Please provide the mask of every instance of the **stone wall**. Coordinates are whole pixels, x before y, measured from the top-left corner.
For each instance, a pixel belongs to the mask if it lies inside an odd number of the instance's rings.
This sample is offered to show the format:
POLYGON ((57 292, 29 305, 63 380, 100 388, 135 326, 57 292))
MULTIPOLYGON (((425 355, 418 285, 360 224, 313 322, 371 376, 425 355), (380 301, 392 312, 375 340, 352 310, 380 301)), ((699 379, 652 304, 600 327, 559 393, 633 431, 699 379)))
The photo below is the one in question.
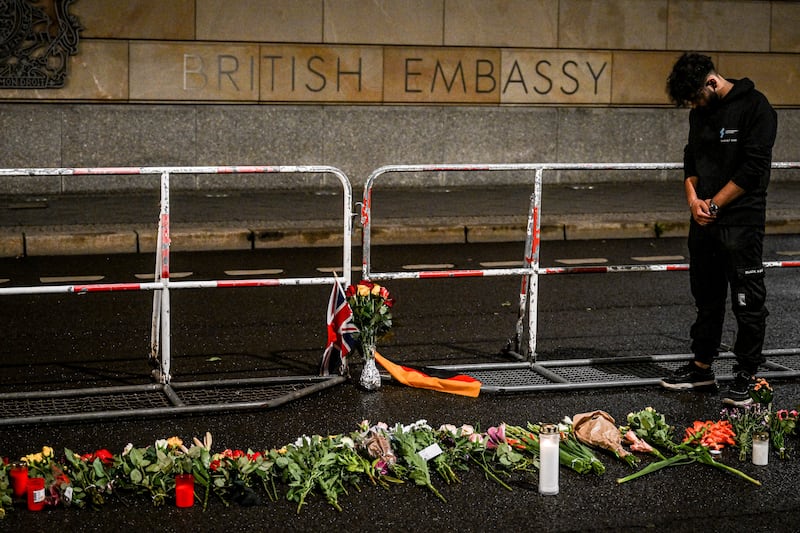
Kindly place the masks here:
MULTIPOLYGON (((800 2, 725 0, 261 0, 78 0, 71 8, 83 27, 78 55, 72 56, 64 89, 0 89, 0 167, 220 165, 330 165, 343 169, 357 188, 380 165, 410 163, 631 162, 679 161, 686 132, 686 111, 671 108, 664 93, 664 80, 675 57, 686 48, 711 53, 723 76, 750 76, 779 110, 779 137, 774 160, 800 161, 800 91, 795 90, 800 68, 800 2)), ((0 192, 67 192, 137 188, 142 182, 134 178, 60 178, 0 179, 0 192)), ((173 187, 194 188, 326 186, 334 182, 322 176, 274 179, 236 176, 194 176, 177 179, 173 187)), ((520 179, 510 174, 393 175, 393 184, 409 186, 457 182, 480 185, 520 179)), ((591 181, 614 179, 671 178, 668 173, 563 173, 547 179, 591 181)), ((776 173, 777 179, 794 177, 792 173, 776 173)))

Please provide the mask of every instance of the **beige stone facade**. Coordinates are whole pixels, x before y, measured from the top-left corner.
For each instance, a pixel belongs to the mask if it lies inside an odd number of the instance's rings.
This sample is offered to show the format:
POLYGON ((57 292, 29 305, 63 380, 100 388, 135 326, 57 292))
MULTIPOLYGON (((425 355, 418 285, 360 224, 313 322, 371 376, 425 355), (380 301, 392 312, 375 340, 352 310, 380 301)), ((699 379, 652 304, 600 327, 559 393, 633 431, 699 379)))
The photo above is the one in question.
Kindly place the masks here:
MULTIPOLYGON (((77 54, 70 57, 66 85, 60 89, 0 89, 0 130, 16 134, 0 138, 0 167, 179 166, 206 165, 329 165, 342 169, 357 188, 375 168, 386 164, 550 162, 679 162, 686 131, 686 110, 672 108, 665 94, 665 78, 674 60, 685 49, 709 53, 725 77, 749 76, 780 112, 775 161, 800 161, 800 94, 795 85, 800 78, 800 2, 755 0, 169 0, 78 0, 70 8, 83 27, 77 54)), ((56 180, 0 180, 0 192, 70 192, 140 188, 140 182, 113 177, 88 179, 70 176, 56 180)), ((175 188, 195 189, 266 186, 248 176, 198 176, 174 181, 175 188)), ((397 185, 446 184, 452 176, 407 174, 397 185)), ((515 175, 470 175, 464 179, 473 186, 519 179, 515 175)), ((561 173, 558 180, 637 179, 633 176, 561 173)), ((325 184, 322 178, 310 176, 291 182, 315 188, 325 184)))
POLYGON ((787 82, 800 78, 800 3, 775 1, 713 0, 223 0, 81 0, 72 7, 84 27, 78 55, 72 58, 66 87, 59 90, 0 90, 0 100, 154 101, 279 103, 284 102, 474 104, 579 105, 666 105, 662 83, 671 61, 682 49, 701 50, 714 54, 724 76, 751 76, 776 106, 800 106, 800 91, 792 90, 787 82))

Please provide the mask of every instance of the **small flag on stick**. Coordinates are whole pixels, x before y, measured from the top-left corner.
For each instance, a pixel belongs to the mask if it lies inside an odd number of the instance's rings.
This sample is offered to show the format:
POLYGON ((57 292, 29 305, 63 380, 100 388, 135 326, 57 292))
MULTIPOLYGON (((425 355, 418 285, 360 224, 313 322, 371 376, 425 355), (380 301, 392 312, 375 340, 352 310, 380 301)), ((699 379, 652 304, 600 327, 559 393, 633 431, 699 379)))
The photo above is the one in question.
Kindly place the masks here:
POLYGON ((334 275, 334 282, 327 310, 327 344, 321 360, 320 375, 325 376, 338 373, 342 374, 346 373, 346 357, 354 347, 356 342, 353 336, 359 330, 352 321, 353 313, 348 303, 338 277, 334 275))

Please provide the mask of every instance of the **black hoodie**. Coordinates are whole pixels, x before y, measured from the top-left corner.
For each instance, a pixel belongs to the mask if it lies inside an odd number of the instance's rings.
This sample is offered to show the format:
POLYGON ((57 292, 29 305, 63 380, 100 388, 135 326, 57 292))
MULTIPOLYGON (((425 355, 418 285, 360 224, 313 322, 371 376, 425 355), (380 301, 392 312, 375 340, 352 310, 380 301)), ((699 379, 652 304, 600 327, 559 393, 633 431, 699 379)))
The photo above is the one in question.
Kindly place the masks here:
POLYGON ((696 191, 699 199, 712 198, 729 180, 746 191, 743 195, 721 209, 717 219, 717 224, 740 225, 764 225, 766 216, 766 194, 769 181, 772 151, 777 129, 777 115, 763 94, 755 89, 754 83, 746 77, 740 80, 731 80, 733 87, 723 99, 706 106, 692 108, 689 117, 689 139, 684 151, 684 177, 698 176, 696 191))

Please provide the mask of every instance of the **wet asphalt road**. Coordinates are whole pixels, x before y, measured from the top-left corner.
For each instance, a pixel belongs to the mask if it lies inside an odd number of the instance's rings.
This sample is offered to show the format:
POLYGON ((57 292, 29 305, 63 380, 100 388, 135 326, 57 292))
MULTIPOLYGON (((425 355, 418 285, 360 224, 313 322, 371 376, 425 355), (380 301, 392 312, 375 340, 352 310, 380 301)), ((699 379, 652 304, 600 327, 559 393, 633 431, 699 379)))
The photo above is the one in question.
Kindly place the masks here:
MULTIPOLYGON (((385 489, 369 487, 341 498, 341 514, 317 497, 297 515, 294 504, 281 500, 254 507, 224 506, 213 498, 206 513, 199 509, 153 508, 149 501, 135 498, 111 502, 99 511, 54 509, 34 514, 20 507, 0 524, 0 531, 49 531, 55 527, 77 531, 171 531, 318 530, 332 529, 402 531, 503 529, 565 531, 607 530, 628 531, 790 531, 800 525, 800 495, 797 490, 800 459, 781 461, 773 455, 767 468, 739 462, 734 451, 726 451, 723 460, 762 481, 760 488, 698 464, 675 467, 620 486, 614 480, 631 471, 623 463, 601 454, 608 471, 602 477, 582 476, 562 469, 560 495, 540 497, 533 486, 517 486, 510 493, 475 470, 463 475, 461 484, 449 486, 435 480, 447 503, 418 487, 402 486, 385 489)), ((671 392, 648 387, 583 391, 492 395, 471 399, 387 384, 379 393, 365 393, 347 383, 269 411, 259 412, 11 427, 0 429, 0 455, 18 456, 48 446, 86 451, 103 446, 117 453, 130 441, 140 446, 174 434, 186 439, 211 431, 215 449, 280 447, 301 435, 351 432, 361 420, 409 423, 424 417, 432 425, 470 423, 484 428, 502 422, 553 421, 582 412, 603 408, 620 422, 628 412, 652 405, 681 429, 696 419, 718 419, 720 406, 719 393, 671 392)), ((6 370, 0 380, 4 388, 20 382, 20 372, 29 387, 44 388, 65 377, 75 385, 139 381, 141 347, 149 332, 149 299, 130 296, 123 305, 109 294, 87 304, 84 297, 69 295, 27 303, 14 299, 2 307, 3 322, 8 328, 2 351, 6 370), (123 371, 111 371, 111 363, 123 366, 123 371), (129 311, 145 318, 132 322, 129 311), (102 316, 111 326, 97 326, 102 316)), ((553 358, 686 352, 689 317, 685 273, 544 278, 540 290, 540 356, 553 358)), ((229 373, 250 372, 255 361, 265 373, 314 368, 318 360, 321 333, 301 335, 320 313, 297 301, 297 314, 278 322, 266 309, 282 306, 281 297, 245 291, 226 304, 188 293, 174 300, 178 357, 174 366, 192 378, 223 370, 208 363, 209 355, 221 355, 229 373), (216 316, 203 318, 207 309, 215 309, 216 316)), ((398 294, 398 327, 383 352, 406 362, 432 363, 455 361, 497 360, 496 351, 513 326, 518 282, 511 280, 435 281, 431 288, 406 281, 391 285, 398 294), (467 308, 465 293, 474 296, 467 308)), ((800 293, 795 271, 769 271, 772 313, 768 348, 797 346, 800 293)), ((627 242, 586 244, 579 257, 638 253, 627 242)), ((800 400, 800 382, 775 382, 778 406, 794 407, 800 400)), ((682 241, 639 242, 655 256, 681 253, 682 241)), ((771 252, 800 250, 796 238, 784 238, 771 252)), ((211 270, 215 263, 208 256, 186 257, 200 265, 211 270)), ((302 290, 325 302, 327 288, 302 290)), ((287 290, 286 298, 301 298, 301 291, 287 290)), ((173 271, 201 269, 176 264, 173 271)), ((557 254, 543 259, 543 264, 558 260, 557 254)))

